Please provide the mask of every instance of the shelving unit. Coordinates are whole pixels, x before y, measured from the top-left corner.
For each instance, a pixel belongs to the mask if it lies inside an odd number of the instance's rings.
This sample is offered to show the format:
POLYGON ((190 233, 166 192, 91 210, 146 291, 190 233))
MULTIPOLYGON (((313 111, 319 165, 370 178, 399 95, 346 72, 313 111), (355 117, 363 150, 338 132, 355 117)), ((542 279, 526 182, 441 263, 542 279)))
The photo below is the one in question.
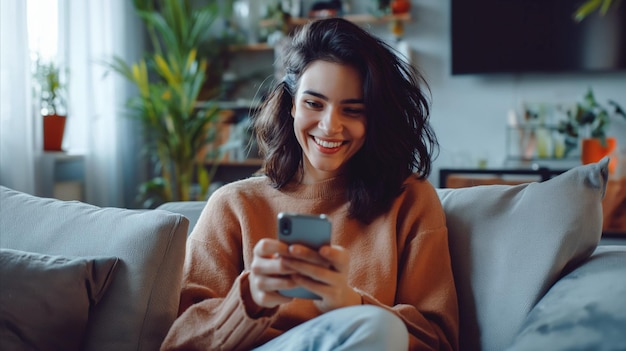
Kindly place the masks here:
MULTIPOLYGON (((409 12, 404 14, 392 15, 375 16, 371 14, 348 14, 340 17, 352 22, 358 24, 379 23, 384 23, 393 21, 397 20, 406 22, 411 20, 411 16, 409 12)), ((294 17, 293 17, 289 21, 288 25, 291 27, 294 27, 302 25, 312 21, 318 20, 323 18, 294 17)), ((274 20, 260 20, 260 26, 265 26, 267 27, 276 25, 278 23, 274 20)))

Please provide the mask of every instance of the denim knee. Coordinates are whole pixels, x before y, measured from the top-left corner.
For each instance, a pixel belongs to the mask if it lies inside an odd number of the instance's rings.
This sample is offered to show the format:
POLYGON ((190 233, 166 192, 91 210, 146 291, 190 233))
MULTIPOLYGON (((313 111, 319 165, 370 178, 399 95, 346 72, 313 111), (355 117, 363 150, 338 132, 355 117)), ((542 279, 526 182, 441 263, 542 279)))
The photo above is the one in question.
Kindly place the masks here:
POLYGON ((375 350, 407 350, 409 337, 408 332, 404 323, 398 316, 387 310, 377 306, 369 305, 360 305, 341 309, 341 313, 344 314, 344 320, 348 323, 352 323, 353 330, 349 333, 345 334, 347 337, 344 343, 353 347, 361 345, 362 349, 375 350), (346 314, 350 316, 346 318, 346 314))

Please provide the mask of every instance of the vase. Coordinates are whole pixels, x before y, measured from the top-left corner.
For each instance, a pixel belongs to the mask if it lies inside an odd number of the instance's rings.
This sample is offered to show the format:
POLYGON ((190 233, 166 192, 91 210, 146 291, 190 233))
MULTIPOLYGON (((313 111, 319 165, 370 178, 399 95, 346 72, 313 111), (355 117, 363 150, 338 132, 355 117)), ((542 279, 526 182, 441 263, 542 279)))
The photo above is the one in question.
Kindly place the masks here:
POLYGON ((599 139, 591 138, 586 138, 582 140, 581 155, 581 160, 583 164, 596 163, 606 156, 611 156, 611 159, 609 163, 609 173, 612 174, 615 170, 617 163, 617 156, 615 151, 617 150, 617 140, 613 137, 606 137, 606 145, 603 145, 599 139))
POLYGON ((43 116, 43 137, 44 151, 62 151, 62 145, 63 139, 66 120, 67 117, 55 114, 51 115, 47 115, 43 116))

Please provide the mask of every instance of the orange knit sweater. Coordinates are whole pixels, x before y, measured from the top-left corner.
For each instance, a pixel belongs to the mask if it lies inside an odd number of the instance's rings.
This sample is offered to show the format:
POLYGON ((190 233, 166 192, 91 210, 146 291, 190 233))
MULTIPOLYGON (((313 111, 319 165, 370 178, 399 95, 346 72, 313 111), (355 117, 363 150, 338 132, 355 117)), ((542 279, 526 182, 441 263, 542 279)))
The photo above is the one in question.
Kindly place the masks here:
POLYGON ((276 238, 276 216, 281 211, 302 213, 327 214, 332 223, 331 243, 342 246, 350 252, 349 284, 362 296, 363 303, 380 306, 391 310, 404 320, 410 335, 410 350, 458 350, 458 308, 451 266, 444 212, 432 184, 412 176, 405 181, 406 189, 394 202, 390 210, 367 225, 347 216, 348 203, 345 194, 345 179, 337 178, 313 185, 293 184, 282 190, 273 189, 266 177, 256 177, 224 185, 211 196, 188 240, 180 304, 180 314, 170 330, 162 346, 162 350, 246 350, 262 344, 289 329, 320 314, 311 301, 298 299, 273 309, 260 310, 250 296, 247 278, 255 244, 262 238, 276 238))

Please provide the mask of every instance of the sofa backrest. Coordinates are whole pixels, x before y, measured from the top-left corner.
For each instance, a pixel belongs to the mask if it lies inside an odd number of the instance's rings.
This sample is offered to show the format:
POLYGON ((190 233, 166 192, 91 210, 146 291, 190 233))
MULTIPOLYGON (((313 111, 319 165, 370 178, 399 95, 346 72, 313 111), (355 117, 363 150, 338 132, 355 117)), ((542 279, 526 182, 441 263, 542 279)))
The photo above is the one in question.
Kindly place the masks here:
POLYGON ((577 265, 589 256, 597 246, 602 233, 602 202, 608 176, 608 158, 599 163, 576 167, 545 182, 536 182, 519 185, 487 185, 454 189, 437 189, 446 215, 451 256, 460 310, 460 342, 461 350, 501 351, 510 346, 529 312, 565 269, 577 265))
MULTIPOLYGON (((489 185, 457 189, 437 189, 447 218, 451 256, 460 309, 460 350, 480 351, 503 350, 510 346, 529 312, 565 269, 576 266, 592 253, 600 240, 602 224, 602 200, 606 187, 608 172, 608 159, 598 163, 576 167, 546 182, 517 185, 489 185)), ((158 208, 182 214, 191 219, 190 232, 200 216, 205 202, 175 202, 163 204, 158 208)))
POLYGON ((35 197, 0 186, 0 248, 55 255, 78 257, 107 256, 119 258, 119 263, 113 273, 112 280, 101 300, 90 313, 84 350, 157 350, 177 315, 187 232, 189 223, 182 215, 159 210, 133 210, 114 208, 102 208, 75 201, 64 201, 35 197))

